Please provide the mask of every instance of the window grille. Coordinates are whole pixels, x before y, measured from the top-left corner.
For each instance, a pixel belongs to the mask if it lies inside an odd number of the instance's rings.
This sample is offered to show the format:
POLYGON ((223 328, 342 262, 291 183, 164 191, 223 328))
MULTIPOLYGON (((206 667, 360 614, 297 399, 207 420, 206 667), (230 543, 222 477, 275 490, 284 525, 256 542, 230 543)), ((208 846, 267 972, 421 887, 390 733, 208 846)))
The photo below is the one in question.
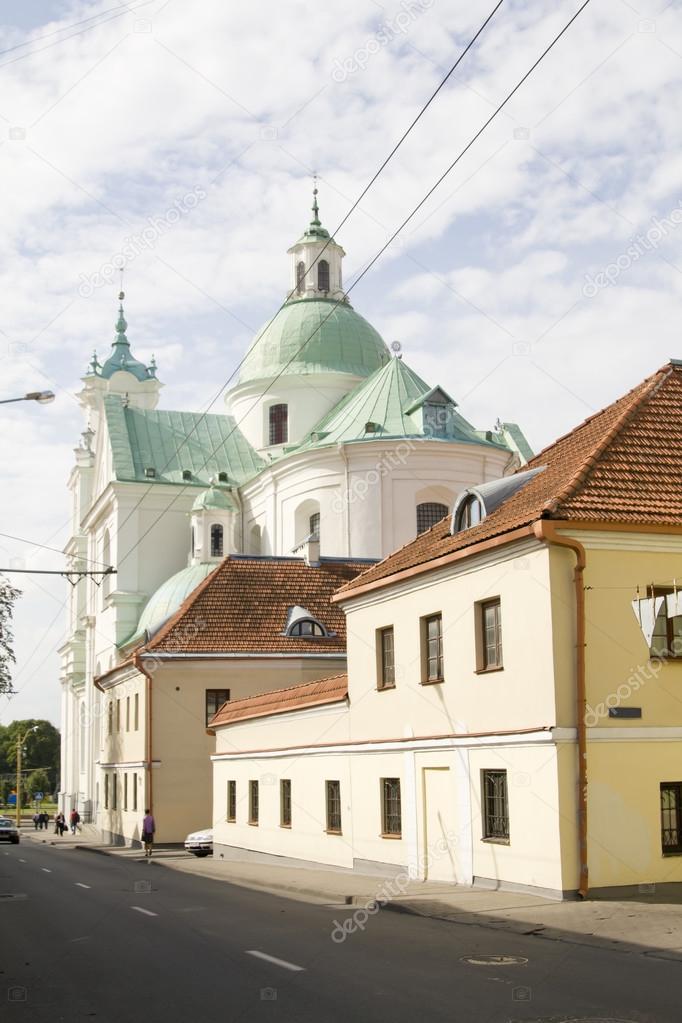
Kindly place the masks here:
POLYGON ((269 412, 269 445, 277 445, 286 443, 288 439, 288 406, 285 404, 277 404, 270 407, 269 412))
POLYGON ((501 841, 509 841, 509 818, 507 784, 507 770, 483 770, 482 775, 483 801, 483 835, 485 839, 501 841))
POLYGON ((320 512, 314 512, 309 519, 309 533, 314 539, 319 540, 320 538, 320 512))
POLYGON ((228 822, 236 822, 236 780, 228 780, 227 785, 227 813, 226 817, 228 822))
POLYGON ((682 853, 682 782, 665 782, 660 784, 661 836, 663 854, 682 853))
POLYGON ((223 704, 230 699, 230 689, 206 689, 205 694, 206 726, 215 715, 223 704))
POLYGON ((251 780, 249 783, 249 824, 258 824, 259 818, 259 784, 257 780, 251 780))
POLYGON ((280 823, 282 827, 291 827, 292 817, 291 794, 291 779, 281 779, 280 784, 280 823))
POLYGON ((417 524, 417 534, 421 534, 429 529, 442 519, 448 514, 449 510, 448 506, 437 502, 425 502, 418 505, 416 510, 417 524))
POLYGON ((400 780, 396 778, 385 778, 381 780, 382 796, 382 835, 401 836, 401 801, 400 780))
POLYGON ((340 788, 340 781, 336 780, 326 781, 326 810, 327 832, 334 833, 341 833, 341 811, 340 788))
POLYGON ((218 524, 211 525, 210 534, 211 556, 214 557, 222 557, 224 548, 223 539, 223 526, 218 524))

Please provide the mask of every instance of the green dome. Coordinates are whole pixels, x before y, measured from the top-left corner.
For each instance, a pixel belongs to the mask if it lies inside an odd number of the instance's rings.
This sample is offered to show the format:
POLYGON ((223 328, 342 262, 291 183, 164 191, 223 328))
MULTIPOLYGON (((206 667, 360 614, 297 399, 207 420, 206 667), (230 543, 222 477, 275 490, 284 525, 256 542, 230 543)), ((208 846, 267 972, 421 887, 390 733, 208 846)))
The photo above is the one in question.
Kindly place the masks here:
POLYGON ((260 333, 243 362, 240 373, 240 383, 274 376, 280 373, 307 374, 326 372, 341 372, 360 377, 367 377, 390 360, 390 355, 386 345, 377 331, 347 303, 320 298, 289 301, 274 318, 260 333))
POLYGON ((185 568, 164 582, 150 598, 139 620, 135 635, 142 637, 147 630, 151 635, 178 610, 184 601, 201 582, 216 568, 216 564, 199 564, 185 568))
POLYGON ((236 511, 236 507, 229 494, 217 487, 213 486, 206 490, 201 492, 197 497, 192 506, 192 511, 212 510, 229 511, 236 511))

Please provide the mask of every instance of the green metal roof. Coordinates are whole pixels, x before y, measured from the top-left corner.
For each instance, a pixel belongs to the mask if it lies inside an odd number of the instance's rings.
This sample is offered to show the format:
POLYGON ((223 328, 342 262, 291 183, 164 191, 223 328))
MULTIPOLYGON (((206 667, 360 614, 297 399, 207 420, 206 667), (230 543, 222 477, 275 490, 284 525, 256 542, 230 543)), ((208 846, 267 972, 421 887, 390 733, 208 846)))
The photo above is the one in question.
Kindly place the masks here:
POLYGON ((130 344, 126 335, 127 323, 124 316, 122 303, 119 307, 119 315, 116 325, 116 336, 112 345, 112 353, 102 367, 98 365, 95 354, 91 367, 91 371, 101 377, 108 379, 116 372, 123 371, 131 373, 136 379, 143 381, 155 378, 156 367, 154 363, 148 367, 134 357, 131 351, 130 344))
POLYGON ((179 609, 182 604, 198 585, 216 568, 216 564, 202 563, 185 568, 164 582, 149 599, 140 617, 135 633, 120 645, 124 647, 146 638, 146 632, 152 634, 179 609))
POLYGON ((146 410, 124 406, 120 396, 108 395, 103 400, 113 455, 114 474, 117 480, 129 481, 170 483, 208 487, 212 478, 221 472, 227 473, 228 482, 240 485, 256 475, 266 464, 250 445, 236 425, 233 416, 160 410, 146 410), (155 470, 155 476, 147 476, 147 469, 155 470), (190 473, 190 479, 183 478, 186 471, 190 473))
POLYGON ((421 408, 423 398, 432 393, 432 389, 401 359, 393 358, 365 381, 360 384, 327 415, 313 430, 301 448, 315 448, 356 441, 368 441, 386 438, 428 438, 450 442, 470 442, 505 447, 503 439, 483 439, 467 421, 455 410, 454 404, 449 408, 447 436, 432 437, 423 427, 421 415, 409 414, 421 408))
POLYGON ((294 300, 287 303, 259 334, 243 362, 240 373, 240 383, 274 376, 282 372, 293 374, 329 372, 342 372, 365 378, 390 361, 389 351, 379 333, 347 303, 320 298, 294 300))
POLYGON ((236 511, 237 507, 231 498, 229 494, 217 487, 213 486, 198 495, 192 507, 192 511, 212 510, 231 511, 236 511))

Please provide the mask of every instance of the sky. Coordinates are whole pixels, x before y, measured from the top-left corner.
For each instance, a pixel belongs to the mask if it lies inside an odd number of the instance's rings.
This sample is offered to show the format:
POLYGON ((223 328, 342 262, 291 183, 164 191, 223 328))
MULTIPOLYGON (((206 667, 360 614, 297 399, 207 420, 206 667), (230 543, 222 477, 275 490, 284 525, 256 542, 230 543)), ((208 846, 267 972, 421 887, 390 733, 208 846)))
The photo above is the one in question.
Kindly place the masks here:
MULTIPOLYGON (((157 358, 164 408, 202 410, 228 380, 259 327, 272 316, 287 292, 289 247, 308 223, 312 174, 318 172, 322 221, 332 232, 495 4, 495 0, 329 0, 317 6, 300 0, 258 0, 250 4, 151 0, 32 3, 0 2, 0 182, 4 202, 0 246, 0 399, 50 387, 58 399, 46 407, 24 402, 0 407, 0 567, 59 570, 70 523, 66 484, 84 422, 76 394, 94 348, 103 362, 113 337, 120 277, 106 268, 124 251, 128 335, 137 358, 157 358)), ((680 0, 594 0, 352 292, 352 303, 430 384, 441 383, 477 428, 491 428, 498 418, 518 422, 537 451, 682 352, 678 319, 682 289, 682 25, 680 0)), ((507 0, 341 231, 347 287, 391 236, 579 7, 582 0, 507 0)), ((59 720, 59 648, 66 635, 67 583, 58 576, 14 575, 24 593, 16 606, 16 696, 0 698, 0 723, 30 716, 59 720)))

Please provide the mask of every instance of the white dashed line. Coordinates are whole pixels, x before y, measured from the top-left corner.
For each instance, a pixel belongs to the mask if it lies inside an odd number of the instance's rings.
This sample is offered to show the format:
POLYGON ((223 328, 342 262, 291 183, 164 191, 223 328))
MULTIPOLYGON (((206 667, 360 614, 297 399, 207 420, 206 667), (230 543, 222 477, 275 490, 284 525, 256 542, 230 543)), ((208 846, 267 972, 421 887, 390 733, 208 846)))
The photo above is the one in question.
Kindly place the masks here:
POLYGON ((26 861, 25 859, 19 858, 19 862, 25 863, 26 861))
POLYGON ((85 889, 90 889, 91 887, 92 886, 86 884, 77 882, 78 883, 74 883, 74 885, 85 889))
POLYGON ((131 906, 130 908, 146 915, 154 917, 158 916, 158 914, 138 906, 131 906))
POLYGON ((44 872, 48 872, 48 873, 52 872, 51 869, 42 867, 41 870, 44 872))
POLYGON ((277 958, 256 950, 246 950, 246 953, 255 957, 266 961, 291 971, 298 972, 304 971, 305 968, 281 959, 277 958))

